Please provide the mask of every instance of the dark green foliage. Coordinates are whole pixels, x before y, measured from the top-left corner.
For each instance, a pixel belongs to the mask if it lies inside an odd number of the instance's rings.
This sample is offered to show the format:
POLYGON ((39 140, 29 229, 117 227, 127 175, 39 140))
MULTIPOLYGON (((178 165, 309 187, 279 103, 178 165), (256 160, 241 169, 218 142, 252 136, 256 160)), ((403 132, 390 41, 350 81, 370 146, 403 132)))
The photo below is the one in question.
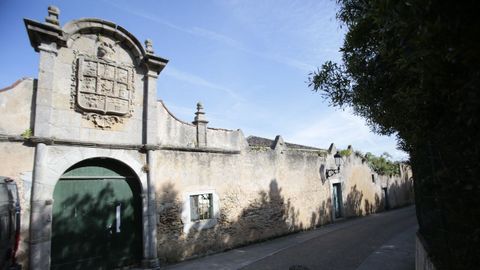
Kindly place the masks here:
MULTIPOLYGON (((399 163, 391 161, 392 156, 385 151, 381 156, 376 156, 368 151, 364 156, 361 152, 357 151, 354 154, 358 156, 367 161, 370 167, 377 173, 381 175, 400 175, 400 170, 399 163)), ((341 156, 347 157, 353 154, 353 152, 350 148, 338 151, 341 156)))
POLYGON ((367 161, 371 168, 377 173, 381 175, 400 175, 400 168, 398 163, 396 162, 391 161, 391 156, 387 153, 386 152, 382 154, 382 155, 378 157, 368 152, 367 152, 364 157, 367 161))
POLYGON ((424 238, 438 269, 476 269, 480 263, 480 186, 478 164, 480 160, 480 128, 479 124, 480 106, 480 26, 477 1, 438 1, 432 0, 398 1, 338 0, 339 7, 338 18, 348 30, 341 50, 343 57, 343 64, 327 62, 309 78, 311 87, 329 101, 331 105, 341 107, 352 107, 355 113, 365 118, 373 130, 381 134, 396 134, 401 148, 409 153, 415 181, 415 193, 420 232, 424 238))
POLYGON ((347 157, 351 155, 352 154, 352 150, 350 149, 342 149, 344 150, 340 150, 339 153, 341 156, 347 157))

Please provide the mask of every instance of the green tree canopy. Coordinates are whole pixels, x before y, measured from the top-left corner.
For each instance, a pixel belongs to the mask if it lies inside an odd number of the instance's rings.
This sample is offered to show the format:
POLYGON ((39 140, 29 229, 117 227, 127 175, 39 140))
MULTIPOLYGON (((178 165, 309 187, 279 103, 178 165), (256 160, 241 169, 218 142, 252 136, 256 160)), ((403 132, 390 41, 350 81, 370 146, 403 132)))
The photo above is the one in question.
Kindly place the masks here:
POLYGON ((384 153, 380 156, 376 156, 369 152, 367 152, 364 157, 367 161, 370 167, 377 173, 381 175, 400 175, 400 166, 398 162, 394 162, 390 160, 391 156, 387 153, 386 152, 384 153))
POLYGON ((479 8, 476 1, 405 0, 401 1, 338 0, 339 9, 337 16, 347 30, 342 48, 342 63, 325 62, 319 70, 313 72, 309 78, 310 86, 336 107, 352 107, 355 114, 365 118, 374 131, 380 134, 396 134, 401 148, 409 153, 415 180, 416 205, 421 234, 425 240, 438 269, 475 269, 480 263, 480 186, 478 165, 480 158, 479 136, 480 94, 480 25, 478 15, 479 8))

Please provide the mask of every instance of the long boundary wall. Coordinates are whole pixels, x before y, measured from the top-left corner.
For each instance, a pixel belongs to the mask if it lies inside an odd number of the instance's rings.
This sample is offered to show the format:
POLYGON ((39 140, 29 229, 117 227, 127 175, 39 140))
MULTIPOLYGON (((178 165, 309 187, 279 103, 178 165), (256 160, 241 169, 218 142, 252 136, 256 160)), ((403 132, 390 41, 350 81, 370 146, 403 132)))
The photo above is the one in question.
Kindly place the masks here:
POLYGON ((138 266, 147 269, 158 269, 159 265, 199 256, 333 222, 338 218, 361 216, 412 203, 412 182, 408 167, 401 166, 401 176, 378 176, 359 155, 344 157, 340 172, 329 174, 335 168, 334 155, 337 151, 333 143, 328 150, 288 143, 279 136, 273 140, 262 138, 248 141, 240 130, 230 130, 207 127, 208 121, 203 107, 199 102, 193 121, 189 123, 176 118, 157 97, 156 80, 168 61, 153 54, 152 42, 146 41, 144 48, 134 36, 119 25, 98 19, 83 19, 71 21, 60 28, 58 8, 50 7, 46 23, 25 19, 30 42, 40 56, 39 79, 24 79, 0 91, 0 175, 13 177, 18 183, 21 198, 22 216, 21 246, 18 256, 25 269, 50 269, 53 191, 58 180, 68 168, 86 159, 103 158, 118 160, 135 171, 141 183, 142 213, 142 260, 138 266), (212 216, 207 220, 191 221, 190 195, 211 194, 212 216), (333 196, 333 187, 340 187, 337 197, 333 196))

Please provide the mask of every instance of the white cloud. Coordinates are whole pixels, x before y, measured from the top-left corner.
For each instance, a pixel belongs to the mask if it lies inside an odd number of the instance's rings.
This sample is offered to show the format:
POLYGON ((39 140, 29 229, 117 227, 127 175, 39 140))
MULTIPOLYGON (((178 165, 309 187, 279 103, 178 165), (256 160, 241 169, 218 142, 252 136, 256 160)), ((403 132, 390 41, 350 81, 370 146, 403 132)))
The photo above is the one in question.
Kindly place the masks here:
POLYGON ((315 66, 299 60, 285 56, 281 55, 268 53, 266 54, 255 52, 249 52, 252 54, 263 57, 281 64, 285 64, 296 69, 303 71, 311 71, 315 69, 315 66))
POLYGON ((231 47, 236 48, 241 50, 245 50, 245 48, 243 44, 242 44, 238 41, 230 37, 210 30, 198 27, 193 27, 192 29, 188 31, 190 34, 199 36, 222 43, 223 43, 231 47))
POLYGON ((396 149, 396 142, 394 136, 382 136, 372 133, 364 120, 361 118, 352 114, 349 109, 344 111, 337 111, 333 113, 328 113, 321 116, 316 120, 298 131, 292 133, 288 138, 291 142, 317 146, 322 148, 326 148, 330 145, 325 145, 325 142, 329 144, 333 142, 339 148, 345 148, 350 144, 356 150, 364 152, 371 152, 377 155, 387 152, 392 155, 393 159, 398 160, 406 159, 407 155, 402 151, 396 149))
POLYGON ((243 100, 241 96, 237 94, 239 92, 232 89, 216 83, 210 81, 197 75, 191 74, 177 69, 173 67, 169 66, 162 74, 164 76, 168 76, 178 80, 182 81, 198 86, 223 92, 227 94, 231 97, 238 101, 243 100))
POLYGON ((267 52, 251 50, 241 42, 229 36, 207 29, 195 26, 191 27, 192 28, 183 27, 162 19, 157 16, 142 12, 137 11, 133 9, 123 7, 113 2, 109 2, 115 7, 123 11, 168 27, 174 30, 218 42, 240 51, 262 58, 266 59, 298 69, 302 71, 310 71, 314 69, 314 66, 303 61, 268 51, 267 52))
POLYGON ((311 71, 313 66, 328 60, 341 61, 339 50, 344 36, 342 33, 346 30, 340 28, 340 24, 337 22, 335 12, 337 8, 335 1, 320 1, 286 0, 282 1, 270 0, 258 2, 253 0, 237 1, 217 1, 226 8, 241 24, 246 26, 266 48, 263 56, 298 69, 311 71), (294 61, 282 61, 289 58, 294 61))

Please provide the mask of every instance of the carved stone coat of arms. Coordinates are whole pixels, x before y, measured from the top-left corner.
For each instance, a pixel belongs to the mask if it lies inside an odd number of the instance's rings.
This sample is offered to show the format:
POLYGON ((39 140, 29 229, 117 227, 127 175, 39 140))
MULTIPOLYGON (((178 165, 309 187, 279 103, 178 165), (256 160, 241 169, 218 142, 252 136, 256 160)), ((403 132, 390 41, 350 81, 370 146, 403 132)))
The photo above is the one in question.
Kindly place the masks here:
POLYGON ((75 100, 75 109, 84 114, 85 118, 92 121, 96 127, 103 129, 111 128, 114 124, 123 122, 123 118, 130 117, 133 111, 134 77, 134 71, 133 66, 116 62, 108 58, 107 49, 112 50, 111 47, 99 46, 97 56, 91 56, 78 53, 74 65, 76 76, 73 95, 75 100))

